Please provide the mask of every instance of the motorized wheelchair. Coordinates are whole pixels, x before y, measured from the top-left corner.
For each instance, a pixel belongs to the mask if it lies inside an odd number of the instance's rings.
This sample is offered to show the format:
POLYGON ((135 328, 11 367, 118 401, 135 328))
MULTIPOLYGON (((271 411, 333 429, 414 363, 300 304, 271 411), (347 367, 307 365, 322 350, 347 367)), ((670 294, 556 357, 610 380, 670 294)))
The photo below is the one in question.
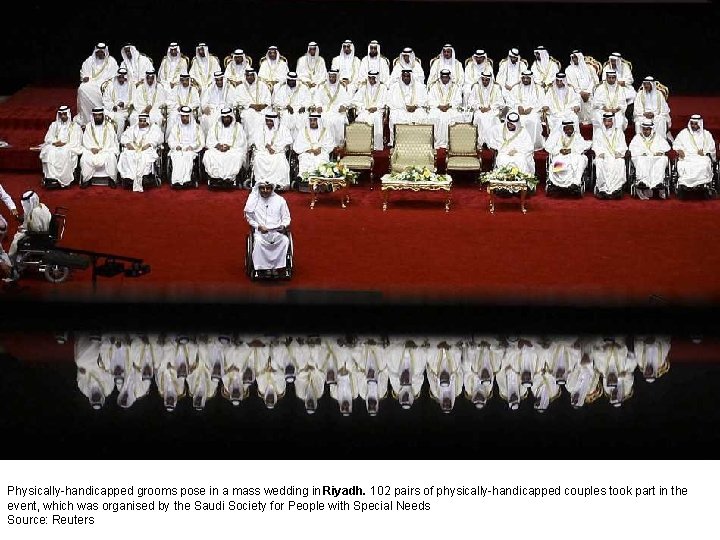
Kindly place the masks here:
POLYGON ((572 186, 569 188, 563 188, 558 186, 551 182, 551 178, 550 169, 554 158, 549 154, 546 162, 546 185, 545 189, 547 197, 562 194, 575 195, 582 198, 587 190, 592 190, 594 186, 593 182, 594 178, 594 165, 593 160, 594 154, 590 151, 586 151, 585 154, 588 160, 587 166, 583 172, 579 186, 572 186))
POLYGON ((254 235, 255 229, 251 227, 246 239, 245 268, 247 276, 253 281, 265 279, 273 280, 282 279, 288 280, 292 278, 294 267, 293 263, 294 253, 294 246, 293 237, 289 228, 285 228, 282 232, 288 237, 289 241, 285 268, 276 273, 272 273, 254 268, 253 260, 252 256, 254 248, 255 239, 254 235))

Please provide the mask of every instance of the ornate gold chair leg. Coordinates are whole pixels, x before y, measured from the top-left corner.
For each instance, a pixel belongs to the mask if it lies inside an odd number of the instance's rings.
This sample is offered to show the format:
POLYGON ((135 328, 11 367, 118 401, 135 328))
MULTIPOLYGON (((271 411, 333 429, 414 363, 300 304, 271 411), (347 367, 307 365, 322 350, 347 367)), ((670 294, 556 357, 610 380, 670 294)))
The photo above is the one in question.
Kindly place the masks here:
POLYGON ((450 211, 451 201, 451 196, 449 193, 446 201, 445 208, 446 213, 450 211))
POLYGON ((526 197, 526 190, 522 190, 520 194, 521 204, 521 209, 523 214, 527 214, 527 210, 525 205, 526 197))
POLYGON ((310 210, 314 209, 316 203, 317 197, 317 186, 312 186, 312 196, 310 206, 310 210))
POLYGON ((383 211, 385 211, 387 210, 388 202, 388 190, 384 190, 383 193, 383 211))

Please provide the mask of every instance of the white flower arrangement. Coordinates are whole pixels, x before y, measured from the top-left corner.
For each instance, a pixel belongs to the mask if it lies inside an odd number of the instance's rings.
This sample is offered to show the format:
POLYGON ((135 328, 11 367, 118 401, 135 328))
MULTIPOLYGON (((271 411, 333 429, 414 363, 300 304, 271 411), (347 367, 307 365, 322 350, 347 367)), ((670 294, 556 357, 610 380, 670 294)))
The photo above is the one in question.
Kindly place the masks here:
POLYGON ((351 170, 346 166, 338 162, 327 162, 320 165, 313 171, 305 172, 302 176, 303 180, 306 180, 311 177, 332 178, 344 178, 350 183, 356 183, 359 173, 351 170))
POLYGON ((403 170, 402 172, 392 176, 392 181, 405 182, 446 182, 450 180, 450 176, 435 173, 432 169, 425 167, 410 166, 403 170))

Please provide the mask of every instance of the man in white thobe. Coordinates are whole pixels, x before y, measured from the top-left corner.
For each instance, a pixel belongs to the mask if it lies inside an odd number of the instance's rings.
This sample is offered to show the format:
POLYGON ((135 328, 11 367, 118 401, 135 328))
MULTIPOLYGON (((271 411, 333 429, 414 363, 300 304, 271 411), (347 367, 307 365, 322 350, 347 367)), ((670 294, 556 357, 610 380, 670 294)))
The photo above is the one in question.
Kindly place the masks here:
POLYGON ((538 46, 534 51, 535 60, 532 65, 531 69, 534 82, 539 85, 544 89, 553 84, 559 68, 558 64, 552 60, 548 52, 544 46, 538 46))
POLYGON ((293 150, 298 154, 299 162, 299 175, 301 178, 303 173, 315 171, 321 165, 330 161, 330 154, 335 148, 332 136, 323 124, 320 113, 310 113, 306 126, 297 133, 293 146, 293 150))
POLYGON ((298 79, 309 88, 312 89, 321 84, 326 80, 327 72, 327 67, 324 58, 319 53, 319 48, 317 42, 309 42, 306 54, 298 59, 296 67, 296 71, 298 79))
POLYGON ((254 269, 275 276, 286 266, 289 239, 286 233, 291 221, 289 210, 285 199, 276 193, 272 182, 260 180, 253 189, 244 208, 244 215, 249 224, 253 228, 254 242, 252 256, 254 269))
POLYGON ((567 78, 567 83, 580 96, 580 109, 578 113, 580 121, 583 125, 588 125, 592 122, 593 102, 592 98, 595 88, 598 84, 598 75, 594 68, 586 63, 582 52, 578 50, 574 50, 570 57, 570 63, 565 71, 567 78))
POLYGON ((221 70, 218 58, 214 55, 210 54, 208 46, 204 43, 199 43, 197 47, 195 56, 192 60, 189 75, 199 84, 200 88, 204 88, 212 82, 214 73, 221 70))
POLYGON ((273 45, 269 47, 267 53, 260 61, 258 76, 260 80, 266 83, 272 91, 279 84, 283 83, 286 79, 289 69, 286 59, 280 55, 277 47, 273 45))
POLYGON ((137 123, 139 114, 143 113, 148 115, 150 122, 162 128, 163 126, 163 115, 162 108, 167 104, 167 94, 164 87, 157 82, 156 75, 154 70, 148 70, 144 80, 137 85, 133 93, 133 110, 130 116, 130 125, 134 127, 137 123))
POLYGON ((383 133, 383 120, 388 98, 388 90, 385 84, 379 81, 379 71, 370 71, 368 74, 367 83, 360 85, 352 101, 352 103, 357 112, 356 122, 361 122, 369 124, 373 126, 373 150, 382 150, 384 146, 383 133))
POLYGON ((129 116, 129 112, 132 104, 135 85, 130 83, 127 78, 127 70, 124 68, 119 68, 116 76, 111 81, 106 84, 103 94, 103 106, 105 110, 105 115, 114 121, 116 130, 117 139, 120 140, 127 124, 129 116))
POLYGON ((115 129, 110 120, 105 119, 104 108, 93 109, 93 121, 86 125, 82 140, 83 151, 80 162, 82 176, 81 187, 86 187, 90 185, 93 178, 106 178, 114 187, 117 176, 118 142, 115 129))
POLYGON ((385 57, 381 55, 381 48, 379 42, 372 40, 368 46, 367 55, 361 60, 360 67, 360 79, 367 74, 373 71, 378 73, 377 78, 379 82, 386 85, 389 84, 390 74, 390 69, 389 60, 385 57))
POLYGON ((338 82, 345 87, 348 94, 352 96, 357 88, 357 84, 364 78, 365 74, 360 71, 360 60, 355 54, 355 48, 353 42, 349 40, 345 40, 342 44, 340 54, 332 59, 331 68, 338 71, 338 82))
POLYGON ((591 147, 591 142, 584 140, 576 126, 576 119, 569 117, 562 121, 562 129, 555 130, 548 138, 545 144, 545 148, 549 155, 550 163, 546 189, 548 195, 557 188, 579 194, 582 181, 582 176, 588 164, 588 159, 585 153, 591 147))
POLYGON ((313 97, 313 111, 321 113, 324 123, 331 135, 335 146, 339 147, 343 145, 345 127, 348 123, 347 110, 351 100, 352 96, 348 91, 349 86, 341 84, 339 77, 340 75, 338 69, 332 68, 327 72, 327 81, 315 89, 313 97))
POLYGON ((122 179, 126 179, 132 182, 132 189, 136 192, 143 192, 143 177, 152 174, 154 164, 158 158, 157 147, 163 143, 164 138, 159 126, 151 123, 148 113, 140 113, 137 124, 124 132, 121 142, 123 146, 118 162, 118 171, 122 179))
POLYGON ((613 113, 615 118, 614 125, 623 131, 627 128, 628 121, 625 115, 625 111, 627 107, 627 100, 625 88, 619 85, 617 81, 617 74, 613 71, 607 71, 606 78, 595 90, 593 97, 593 104, 594 110, 593 121, 593 125, 595 129, 599 128, 605 113, 613 113))
POLYGON ((558 72, 555 77, 555 82, 547 89, 543 100, 542 107, 548 127, 549 135, 560 129, 561 123, 565 118, 570 117, 577 120, 581 109, 581 99, 575 90, 567 84, 567 78, 565 72, 558 72))
POLYGON ((234 184, 235 180, 246 160, 247 152, 247 140, 243 127, 236 122, 231 108, 227 107, 222 110, 219 118, 206 134, 206 151, 203 157, 203 163, 210 181, 219 181, 229 184, 234 184))
POLYGON ((251 62, 242 49, 235 49, 231 55, 231 58, 225 69, 224 75, 227 82, 233 87, 235 87, 244 82, 246 69, 251 68, 251 62))
POLYGON ((171 185, 173 188, 186 187, 191 185, 193 166, 201 149, 205 144, 205 138, 202 130, 197 124, 190 107, 182 106, 179 113, 180 119, 170 130, 168 134, 169 159, 172 165, 171 185))
POLYGON ((159 83, 163 85, 167 91, 171 90, 175 85, 179 83, 179 78, 181 73, 188 73, 190 67, 186 58, 182 56, 178 43, 174 42, 169 44, 166 55, 162 60, 157 74, 159 83))
POLYGON ((467 100, 469 107, 473 114, 472 121, 478 128, 478 140, 477 144, 478 148, 489 145, 490 138, 493 131, 500 123, 499 117, 505 107, 505 101, 501 87, 494 82, 492 71, 487 71, 482 74, 479 83, 474 84, 467 100))
POLYGON ((508 56, 500 61, 496 78, 496 82, 500 85, 507 100, 510 92, 515 85, 519 84, 522 71, 528 69, 527 61, 521 58, 517 48, 513 48, 508 51, 508 56))
POLYGON ((595 155, 596 183, 596 193, 599 198, 622 198, 622 188, 626 181, 625 155, 628 149, 623 131, 614 127, 615 114, 607 111, 603 116, 601 128, 594 130, 593 134, 592 149, 595 155))
POLYGON ((122 60, 119 67, 126 69, 129 82, 133 84, 143 79, 147 71, 153 69, 154 67, 151 59, 138 51, 134 45, 130 44, 126 44, 121 50, 121 56, 122 60))
POLYGON ((655 193, 660 199, 665 199, 668 194, 665 189, 664 181, 668 160, 666 153, 671 149, 665 137, 656 133, 652 120, 646 119, 641 124, 641 131, 634 136, 629 146, 633 163, 635 167, 636 182, 635 186, 636 194, 640 199, 650 199, 655 193))
POLYGON ((279 112, 280 120, 290 131, 294 139, 300 128, 306 125, 308 110, 312 103, 312 94, 307 85, 298 83, 298 74, 295 72, 288 72, 286 82, 278 86, 273 93, 272 98, 272 104, 274 111, 279 112))
POLYGON ((669 353, 671 345, 671 340, 669 336, 636 336, 634 342, 634 352, 636 357, 637 365, 643 377, 648 383, 652 383, 658 378, 664 375, 669 369, 669 353))
POLYGON ((630 64, 622 58, 621 54, 617 52, 613 52, 609 57, 608 61, 603 68, 601 75, 601 81, 606 80, 608 71, 616 71, 617 84, 625 89, 627 101, 627 105, 631 105, 636 97, 636 93, 633 86, 634 80, 630 64))
POLYGON ((101 85, 116 74, 118 67, 116 60, 109 55, 108 46, 104 43, 98 43, 95 48, 93 54, 83 62, 80 72, 81 83, 78 89, 77 100, 77 113, 76 122, 84 126, 91 118, 93 108, 102 105, 101 85))
POLYGON ((442 69, 438 80, 429 87, 428 94, 428 104, 430 108, 428 115, 429 119, 434 125, 434 148, 447 148, 449 126, 462 121, 463 117, 460 111, 462 104, 462 86, 452 80, 451 71, 447 69, 442 69))
POLYGON ((180 74, 179 84, 175 85, 167 94, 167 114, 166 135, 167 137, 179 119, 180 109, 184 107, 188 107, 195 113, 201 106, 199 91, 191 82, 189 73, 180 74))
MULTIPOLYGON (((6 257, 2 257, 3 263, 11 268, 10 276, 4 279, 4 281, 16 281, 20 276, 19 266, 21 266, 17 252, 20 241, 27 236, 27 232, 48 232, 50 223, 52 216, 50 211, 47 206, 40 202, 39 196, 33 191, 26 191, 21 198, 21 204, 23 211, 23 216, 22 221, 15 234, 12 241, 6 257)), ((7 268, 5 268, 3 273, 7 273, 7 268)))
POLYGON ((712 163, 716 158, 716 145, 712 134, 704 128, 704 123, 702 117, 696 114, 691 116, 687 127, 680 132, 673 143, 673 148, 678 152, 678 160, 677 164, 678 178, 677 185, 679 194, 686 190, 691 190, 697 188, 704 188, 711 184, 713 179, 712 163))
POLYGON ((534 146, 530 136, 525 129, 521 127, 519 114, 511 111, 506 117, 505 124, 496 126, 491 134, 488 146, 497 151, 495 169, 507 166, 515 166, 523 173, 535 174, 534 146))
POLYGON ((70 108, 64 105, 59 108, 56 115, 56 119, 49 127, 40 151, 40 158, 42 165, 45 185, 53 185, 57 187, 68 187, 74 180, 74 172, 77 165, 79 156, 82 152, 82 129, 72 119, 70 108))
POLYGON ((393 67, 390 77, 389 87, 391 87, 395 84, 400 82, 403 71, 408 70, 412 72, 414 81, 424 84, 425 74, 420 61, 416 57, 412 48, 406 47, 398 57, 394 60, 393 67))
POLYGON ((646 120, 653 121, 655 132, 661 136, 666 138, 668 129, 671 125, 670 110, 666 100, 662 93, 657 89, 657 83, 653 77, 649 76, 644 78, 642 85, 637 93, 634 101, 633 112, 636 133, 639 133, 641 129, 641 123, 646 120))
POLYGON ((5 204, 13 216, 17 219, 19 215, 17 208, 15 204, 10 195, 6 192, 0 183, 0 201, 5 204))
POLYGON ((83 334, 76 336, 74 350, 75 362, 77 366, 77 383, 80 390, 88 399, 92 408, 98 410, 102 408, 106 398, 115 390, 115 384, 112 375, 100 366, 98 361, 100 353, 101 340, 100 336, 83 334))
POLYGON ((245 82, 237 86, 235 96, 236 104, 241 110, 241 118, 246 134, 247 141, 252 141, 263 128, 264 116, 271 106, 272 98, 270 87, 264 82, 256 77, 256 73, 254 69, 246 69, 245 74, 245 82))
POLYGON ((265 125, 255 133, 251 140, 255 147, 253 159, 253 171, 256 181, 263 181, 270 182, 275 185, 276 189, 287 189, 290 184, 290 169, 288 160, 286 156, 286 151, 293 141, 290 132, 283 124, 279 123, 279 115, 275 113, 266 113, 265 118, 265 125))
POLYGON ((232 108, 236 101, 234 87, 225 77, 221 71, 217 71, 214 75, 213 83, 202 91, 200 98, 200 107, 201 113, 200 120, 200 124, 205 134, 217 123, 222 109, 228 107, 232 108))
POLYGON ((441 71, 444 70, 449 70, 452 82, 458 85, 462 89, 464 82, 464 69, 462 63, 456 59, 455 49, 449 44, 445 44, 438 58, 434 59, 431 63, 427 83, 428 89, 433 84, 439 80, 441 71))
POLYGON ((390 146, 394 145, 394 128, 395 124, 424 124, 428 123, 427 114, 425 110, 427 103, 427 91, 425 85, 421 82, 414 80, 414 74, 411 69, 407 69, 402 72, 400 82, 391 86, 389 93, 388 103, 390 110, 389 118, 390 136, 390 146))
POLYGON ((466 64, 464 74, 464 86, 463 90, 464 96, 464 105, 468 107, 468 99, 471 94, 472 88, 475 84, 481 82, 481 77, 484 72, 493 72, 492 62, 488 58, 487 53, 482 49, 477 49, 473 54, 469 62, 466 64))
POLYGON ((520 121, 523 128, 527 130, 535 146, 535 150, 541 149, 544 141, 542 135, 542 127, 540 114, 545 95, 541 86, 533 81, 533 73, 529 70, 524 70, 521 75, 521 82, 510 91, 508 97, 508 103, 511 109, 515 110, 520 116, 520 121))

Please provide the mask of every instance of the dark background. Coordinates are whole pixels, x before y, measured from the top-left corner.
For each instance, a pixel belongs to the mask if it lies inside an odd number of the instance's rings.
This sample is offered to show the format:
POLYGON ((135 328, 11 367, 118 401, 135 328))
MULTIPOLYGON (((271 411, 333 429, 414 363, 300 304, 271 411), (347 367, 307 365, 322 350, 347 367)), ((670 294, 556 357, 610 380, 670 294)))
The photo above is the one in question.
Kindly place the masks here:
POLYGON ((172 2, 153 2, 134 0, 101 3, 84 0, 46 4, 33 0, 13 5, 19 14, 5 17, 0 39, 0 50, 4 51, 0 81, 0 93, 9 94, 29 83, 76 84, 81 63, 91 54, 96 41, 106 41, 114 58, 120 59, 120 47, 129 40, 154 60, 156 69, 170 41, 179 41, 182 51, 192 58, 196 44, 203 40, 220 59, 240 46, 257 61, 271 44, 277 45, 294 69, 297 58, 305 52, 308 41, 317 41, 327 62, 339 53, 342 40, 353 39, 358 57, 364 57, 369 40, 380 40, 383 54, 392 60, 404 46, 413 46, 427 73, 429 62, 447 41, 454 45, 461 61, 483 47, 497 63, 513 45, 526 57, 532 56, 532 49, 541 43, 565 66, 573 49, 578 48, 604 62, 612 51, 618 51, 633 62, 636 81, 649 74, 668 84, 674 93, 713 94, 720 90, 720 70, 715 69, 715 55, 720 45, 718 25, 720 11, 716 4, 682 3, 662 4, 592 2, 588 3, 493 2, 477 1, 447 2, 377 1, 371 2, 310 0, 286 1, 176 0, 172 2))

